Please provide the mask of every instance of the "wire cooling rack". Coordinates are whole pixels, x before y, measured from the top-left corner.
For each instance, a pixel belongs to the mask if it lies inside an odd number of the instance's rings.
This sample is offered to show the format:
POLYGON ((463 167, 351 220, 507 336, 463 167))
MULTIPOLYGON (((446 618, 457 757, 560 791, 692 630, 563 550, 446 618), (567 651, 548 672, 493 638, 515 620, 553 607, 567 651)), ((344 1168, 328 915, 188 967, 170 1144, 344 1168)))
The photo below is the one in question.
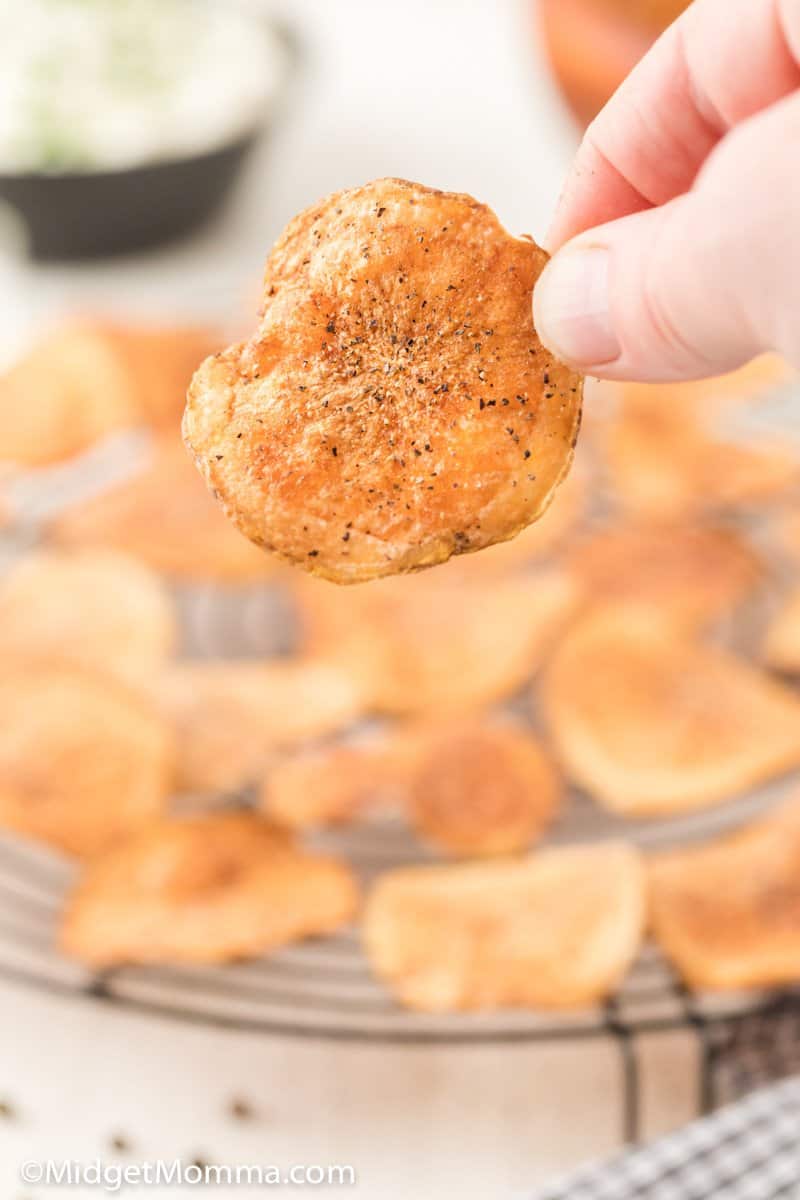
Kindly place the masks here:
MULTIPOLYGON (((0 837, 0 977, 65 996, 80 996, 130 1010, 220 1027, 294 1037, 425 1045, 476 1045, 606 1038, 618 1048, 624 1091, 624 1137, 630 1142, 638 1133, 641 1094, 637 1041, 643 1035, 685 1028, 697 1038, 700 1052, 697 1107, 701 1113, 800 1062, 800 991, 703 996, 690 994, 655 947, 645 944, 623 986, 605 1004, 577 1013, 511 1011, 483 1014, 419 1014, 400 1008, 372 976, 355 930, 297 945, 258 961, 215 967, 122 968, 95 974, 59 955, 55 945, 59 915, 74 874, 71 864, 43 848, 8 834, 0 837)), ((253 657, 286 653, 293 639, 290 605, 279 590, 265 585, 236 589, 204 585, 174 589, 186 657, 253 657)), ((554 843, 595 841, 623 836, 644 847, 664 847, 703 839, 739 825, 771 807, 793 783, 786 781, 728 804, 664 821, 632 822, 613 817, 577 791, 569 797, 564 817, 549 839, 554 843)), ((356 827, 316 834, 309 840, 312 847, 343 855, 366 883, 382 870, 431 857, 401 822, 383 817, 356 827)), ((71 490, 68 473, 42 498, 41 487, 21 493, 17 520, 0 540, 0 568, 23 548, 36 543, 41 522, 65 502, 71 490)), ((248 805, 252 797, 245 793, 215 799, 218 805, 248 805)), ((87 474, 84 466, 81 487, 85 494, 87 474)))

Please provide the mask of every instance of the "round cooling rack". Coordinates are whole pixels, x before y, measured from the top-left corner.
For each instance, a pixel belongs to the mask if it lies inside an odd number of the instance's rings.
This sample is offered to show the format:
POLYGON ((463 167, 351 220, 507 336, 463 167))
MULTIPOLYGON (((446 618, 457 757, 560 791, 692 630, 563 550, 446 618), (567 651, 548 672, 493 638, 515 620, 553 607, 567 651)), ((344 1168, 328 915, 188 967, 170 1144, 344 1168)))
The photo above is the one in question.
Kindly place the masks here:
MULTIPOLYGON (((8 836, 0 839, 0 976, 56 993, 82 995, 135 1010, 220 1026, 304 1037, 401 1043, 504 1043, 608 1035, 623 1037, 690 1026, 700 1027, 758 1011, 775 999, 774 994, 691 996, 656 949, 646 945, 617 995, 601 1006, 574 1013, 508 1011, 486 1014, 420 1014, 398 1007, 372 976, 355 930, 299 944, 261 960, 210 967, 128 967, 95 974, 61 956, 55 947, 59 916, 73 873, 71 866, 42 849, 8 836)), ((313 839, 318 847, 346 854, 365 881, 386 868, 421 858, 407 833, 388 822, 344 835, 313 839)), ((578 802, 573 820, 576 824, 583 805, 578 802)))
MULTIPOLYGON (((396 1043, 477 1044, 614 1036, 620 1045, 627 1074, 634 1070, 629 1044, 636 1034, 691 1027, 709 1047, 710 1031, 800 993, 757 993, 704 996, 690 994, 655 947, 646 944, 620 990, 603 1005, 576 1013, 513 1011, 482 1014, 421 1014, 400 1008, 371 974, 356 931, 304 942, 258 961, 211 967, 124 968, 96 974, 61 956, 56 947, 59 916, 74 873, 73 866, 46 849, 10 835, 0 837, 0 977, 64 995, 84 996, 133 1010, 217 1026, 301 1037, 396 1043)), ((291 606, 278 589, 263 585, 235 589, 206 584, 173 589, 183 637, 181 653, 188 657, 257 657, 286 653, 293 641, 291 606)), ((588 842, 622 837, 646 848, 665 848, 711 837, 751 820, 781 798, 792 782, 785 781, 725 805, 664 820, 630 821, 612 816, 579 792, 572 792, 549 843, 588 842)), ((16 523, 0 537, 0 565, 38 541, 38 532, 56 510, 107 483, 142 450, 141 439, 122 439, 89 454, 74 469, 61 468, 17 485, 16 523)), ((383 817, 352 828, 323 832, 307 839, 310 847, 345 857, 366 884, 384 869, 432 858, 399 821, 383 817)), ((249 795, 216 797, 216 806, 248 805, 249 795)), ((530 719, 530 699, 520 696, 509 705, 530 719)), ((203 797, 205 808, 215 799, 203 797)))

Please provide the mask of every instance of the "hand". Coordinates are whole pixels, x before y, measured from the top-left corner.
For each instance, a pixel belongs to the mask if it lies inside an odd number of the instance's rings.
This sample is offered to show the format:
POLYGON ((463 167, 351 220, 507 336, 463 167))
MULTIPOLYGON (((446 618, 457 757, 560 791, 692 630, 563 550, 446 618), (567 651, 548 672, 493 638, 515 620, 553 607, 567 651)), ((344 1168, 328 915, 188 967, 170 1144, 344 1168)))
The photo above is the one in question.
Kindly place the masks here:
POLYGON ((775 350, 800 367, 800 0, 696 0, 644 58, 587 131, 560 202, 547 247, 555 254, 534 291, 534 316, 541 339, 559 357, 587 373, 607 378, 661 381, 697 378, 732 370, 762 351, 775 350))

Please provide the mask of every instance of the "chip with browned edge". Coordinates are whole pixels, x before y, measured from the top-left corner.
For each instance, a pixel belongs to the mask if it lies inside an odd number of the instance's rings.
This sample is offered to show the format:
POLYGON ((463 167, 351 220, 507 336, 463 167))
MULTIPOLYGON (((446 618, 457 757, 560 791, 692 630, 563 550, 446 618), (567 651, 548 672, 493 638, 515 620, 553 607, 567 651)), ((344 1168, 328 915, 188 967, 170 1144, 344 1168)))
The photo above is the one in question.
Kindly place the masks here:
POLYGON ((157 822, 108 854, 90 863, 68 902, 61 931, 61 945, 66 952, 95 966, 142 962, 216 962, 256 956, 302 938, 334 932, 353 918, 359 897, 350 869, 335 859, 308 854, 294 849, 288 836, 252 813, 228 812, 157 822))
POLYGON ((570 465, 580 420, 582 381, 542 347, 533 325, 530 296, 548 257, 532 240, 508 235, 490 209, 465 195, 446 193, 401 180, 383 179, 330 197, 295 217, 276 244, 267 264, 260 324, 252 338, 204 361, 190 388, 183 433, 207 482, 238 527, 255 542, 327 579, 350 583, 422 568, 512 538, 543 512, 570 465))
POLYGON ((735 989, 795 984, 800 978, 800 805, 796 799, 752 827, 707 845, 676 850, 657 856, 650 868, 651 924, 655 938, 690 985, 703 989, 735 989))
POLYGON ((398 868, 379 877, 367 900, 364 924, 365 949, 373 969, 403 1004, 423 1011, 483 1010, 510 1007, 573 1008, 588 1005, 608 994, 621 982, 639 948, 645 917, 644 872, 636 850, 619 842, 593 846, 569 846, 545 850, 525 860, 398 868))

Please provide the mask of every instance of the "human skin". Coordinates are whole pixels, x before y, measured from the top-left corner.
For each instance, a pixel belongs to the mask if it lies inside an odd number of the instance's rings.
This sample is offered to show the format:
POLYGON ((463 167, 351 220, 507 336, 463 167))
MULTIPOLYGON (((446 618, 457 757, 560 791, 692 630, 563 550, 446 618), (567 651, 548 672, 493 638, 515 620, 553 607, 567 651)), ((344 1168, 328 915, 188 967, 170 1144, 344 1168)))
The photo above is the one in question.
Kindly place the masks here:
POLYGON ((553 255, 534 292, 534 317, 541 340, 562 360, 586 373, 610 379, 664 381, 700 378, 733 370, 763 351, 777 351, 797 367, 800 362, 800 0, 696 0, 646 55, 586 132, 569 176, 546 244, 553 255))

